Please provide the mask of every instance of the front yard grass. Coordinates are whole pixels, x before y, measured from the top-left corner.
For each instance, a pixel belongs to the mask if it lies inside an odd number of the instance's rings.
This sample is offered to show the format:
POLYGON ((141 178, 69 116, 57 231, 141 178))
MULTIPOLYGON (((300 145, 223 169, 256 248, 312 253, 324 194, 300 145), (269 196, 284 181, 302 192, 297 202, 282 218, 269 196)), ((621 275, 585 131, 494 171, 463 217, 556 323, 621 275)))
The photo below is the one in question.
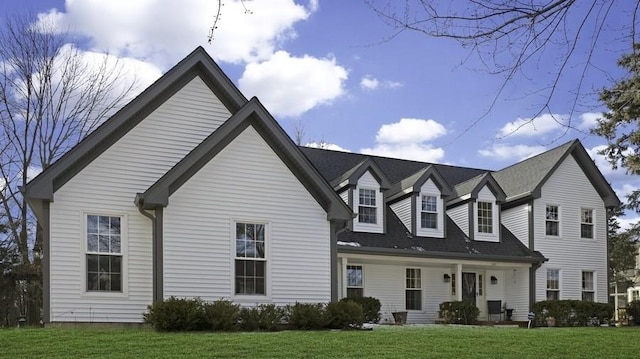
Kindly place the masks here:
POLYGON ((404 358, 409 357, 434 358, 638 358, 640 354, 640 328, 538 328, 534 329, 446 326, 409 326, 401 327, 385 326, 376 328, 372 331, 288 331, 272 333, 158 333, 148 329, 62 329, 58 328, 36 329, 10 329, 0 330, 0 356, 8 358, 71 358, 81 357, 104 358, 149 358, 172 357, 188 358, 217 357, 241 358, 246 357, 307 357, 348 358, 365 357, 404 358))

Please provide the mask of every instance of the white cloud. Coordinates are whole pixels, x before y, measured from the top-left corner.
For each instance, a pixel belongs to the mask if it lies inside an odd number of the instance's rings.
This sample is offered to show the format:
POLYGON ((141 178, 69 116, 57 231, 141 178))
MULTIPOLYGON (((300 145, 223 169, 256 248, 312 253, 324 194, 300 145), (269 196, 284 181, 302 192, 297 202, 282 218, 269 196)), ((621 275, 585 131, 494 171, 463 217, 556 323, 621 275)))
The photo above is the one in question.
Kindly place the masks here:
POLYGON ((345 93, 344 84, 348 76, 346 69, 336 63, 335 58, 315 58, 310 56, 294 57, 284 51, 278 51, 268 60, 261 62, 248 64, 242 76, 239 80, 239 87, 248 96, 258 96, 272 114, 285 117, 298 116, 316 106, 323 104, 328 104, 345 93))
POLYGON ((370 75, 365 75, 360 82, 360 86, 364 91, 370 90, 374 90, 378 88, 386 88, 393 89, 404 86, 399 82, 389 81, 385 81, 381 82, 376 78, 370 75))
MULTIPOLYGON (((590 148, 586 148, 586 150, 597 166, 602 174, 606 176, 610 176, 614 175, 619 176, 626 176, 626 169, 619 167, 614 170, 609 162, 605 156, 598 153, 607 148, 607 145, 600 145, 590 148)), ((629 149, 623 153, 626 154, 631 154, 633 150, 629 149)))
MULTIPOLYGON (((55 21, 59 29, 67 29, 85 36, 90 40, 90 46, 97 51, 109 51, 121 56, 140 58, 165 66, 170 66, 199 45, 206 45, 208 29, 213 25, 219 2, 208 0, 186 0, 178 1, 156 0, 137 1, 123 0, 88 0, 82 1, 66 0, 64 12, 53 9, 41 18, 55 21)), ((260 0, 250 1, 226 0, 221 10, 221 15, 214 33, 214 41, 208 50, 215 59, 230 62, 245 62, 268 59, 283 41, 296 36, 292 25, 308 18, 318 6, 317 1, 311 1, 309 8, 289 0, 260 0), (245 7, 251 12, 245 14, 245 7)))
POLYGON ((514 158, 519 161, 533 156, 543 152, 547 149, 543 146, 537 145, 533 146, 525 145, 515 145, 493 144, 490 148, 479 150, 479 154, 485 157, 495 158, 501 160, 505 160, 514 158))
POLYGON ((544 114, 535 118, 518 118, 517 120, 508 123, 501 128, 498 133, 498 137, 511 136, 537 136, 549 133, 564 127, 567 123, 568 119, 568 115, 552 114, 544 114))
POLYGON ((305 144, 305 147, 316 148, 345 152, 351 152, 351 151, 336 144, 328 143, 320 141, 321 142, 312 142, 305 144))
POLYGON ((361 79, 360 85, 362 89, 367 90, 373 90, 377 88, 380 84, 380 82, 375 78, 369 75, 367 75, 361 79))
POLYGON ((588 130, 596 127, 598 119, 602 118, 602 113, 594 113, 590 112, 588 113, 584 113, 580 115, 580 118, 581 122, 578 126, 578 128, 584 130, 588 130))
POLYGON ((434 120, 430 119, 402 118, 399 122, 382 125, 377 134, 376 139, 378 143, 394 144, 409 143, 419 143, 431 140, 441 136, 447 133, 446 128, 442 125, 434 120))
POLYGON ((361 149, 361 153, 428 162, 440 162, 444 156, 444 150, 433 146, 427 142, 443 135, 447 133, 446 129, 439 123, 431 119, 427 120, 411 118, 403 118, 399 122, 382 125, 376 136, 377 143, 374 147, 361 149))

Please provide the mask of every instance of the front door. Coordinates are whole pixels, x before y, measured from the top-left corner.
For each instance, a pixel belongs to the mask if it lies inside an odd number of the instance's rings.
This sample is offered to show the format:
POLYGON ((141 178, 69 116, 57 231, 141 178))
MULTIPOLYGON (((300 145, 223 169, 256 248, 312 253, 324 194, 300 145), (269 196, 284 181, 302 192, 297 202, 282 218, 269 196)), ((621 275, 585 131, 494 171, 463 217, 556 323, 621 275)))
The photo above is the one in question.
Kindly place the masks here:
POLYGON ((476 305, 476 296, 477 292, 476 283, 476 273, 470 272, 462 272, 462 301, 469 301, 476 305))

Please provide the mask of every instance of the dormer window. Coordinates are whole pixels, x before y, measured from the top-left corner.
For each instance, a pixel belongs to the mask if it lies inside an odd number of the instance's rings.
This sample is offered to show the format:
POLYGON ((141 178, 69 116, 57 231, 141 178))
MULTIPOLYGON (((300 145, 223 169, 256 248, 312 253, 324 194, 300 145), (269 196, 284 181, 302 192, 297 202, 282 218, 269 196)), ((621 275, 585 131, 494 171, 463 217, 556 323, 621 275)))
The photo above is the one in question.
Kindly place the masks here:
POLYGON ((493 233, 493 207, 492 209, 493 203, 489 202, 478 201, 477 206, 478 233, 485 233, 489 234, 493 233))
POLYGON ((437 229, 438 215, 438 201, 436 196, 428 195, 422 195, 421 216, 421 228, 437 229))
POLYGON ((376 191, 372 189, 367 189, 359 188, 358 222, 363 223, 376 224, 377 222, 376 191))

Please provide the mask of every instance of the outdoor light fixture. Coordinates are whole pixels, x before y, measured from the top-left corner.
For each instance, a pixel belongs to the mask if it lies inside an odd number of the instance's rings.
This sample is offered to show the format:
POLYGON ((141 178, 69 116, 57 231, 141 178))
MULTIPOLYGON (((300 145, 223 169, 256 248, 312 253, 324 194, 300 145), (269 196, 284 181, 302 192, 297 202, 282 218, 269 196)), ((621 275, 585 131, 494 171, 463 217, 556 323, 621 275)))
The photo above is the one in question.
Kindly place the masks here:
POLYGON ((498 281, 496 277, 495 276, 491 276, 490 279, 492 285, 494 285, 498 283, 498 281))
POLYGON ((444 275, 443 279, 445 283, 449 283, 451 278, 449 274, 444 274, 444 275))

